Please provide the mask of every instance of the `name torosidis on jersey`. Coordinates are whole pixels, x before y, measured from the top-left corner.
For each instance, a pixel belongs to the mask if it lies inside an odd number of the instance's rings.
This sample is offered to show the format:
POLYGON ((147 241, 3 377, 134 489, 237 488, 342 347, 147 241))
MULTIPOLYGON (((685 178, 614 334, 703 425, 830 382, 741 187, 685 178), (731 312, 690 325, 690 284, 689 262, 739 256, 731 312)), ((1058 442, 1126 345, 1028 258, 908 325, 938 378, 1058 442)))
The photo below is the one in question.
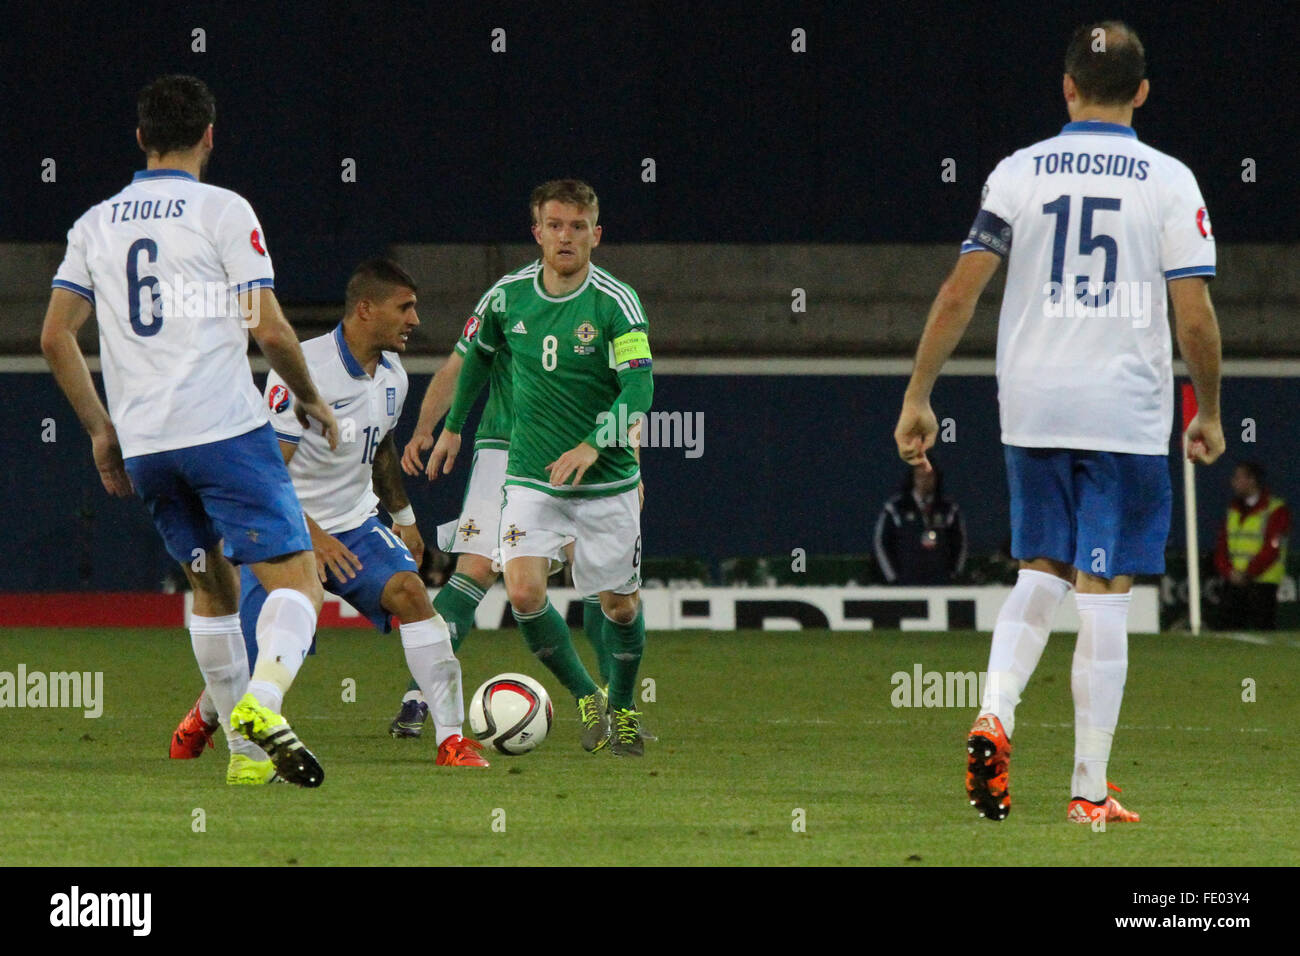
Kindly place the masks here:
POLYGON ((73 885, 68 893, 57 893, 51 896, 50 926, 67 928, 90 927, 129 927, 134 936, 148 936, 151 931, 152 894, 147 892, 121 893, 82 893, 77 885, 73 885))
POLYGON ((1077 174, 1108 175, 1145 181, 1148 175, 1149 161, 1124 154, 1109 154, 1063 151, 1034 156, 1034 175, 1077 174))

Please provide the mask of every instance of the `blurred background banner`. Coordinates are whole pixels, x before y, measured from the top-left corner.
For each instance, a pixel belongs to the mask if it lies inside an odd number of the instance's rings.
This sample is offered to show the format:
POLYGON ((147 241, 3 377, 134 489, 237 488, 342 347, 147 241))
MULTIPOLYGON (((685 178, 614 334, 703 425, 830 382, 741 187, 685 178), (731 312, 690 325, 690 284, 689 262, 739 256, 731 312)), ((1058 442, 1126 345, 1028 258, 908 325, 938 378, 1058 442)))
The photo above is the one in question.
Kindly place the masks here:
MULTIPOLYGON (((884 584, 875 538, 880 513, 908 475, 893 449, 892 428, 924 314, 974 216, 985 177, 1002 156, 1057 132, 1066 119, 1060 91, 1064 44, 1085 13, 1033 5, 1034 30, 1022 30, 1028 7, 1009 3, 954 17, 969 4, 696 4, 460 5, 257 5, 235 18, 223 4, 54 4, 7 7, 0 57, 10 91, 0 101, 7 153, 0 185, 0 386, 8 560, 0 566, 0 592, 175 591, 180 581, 139 500, 110 501, 94 475, 88 441, 38 353, 39 325, 67 230, 84 210, 118 190, 143 163, 133 137, 136 92, 161 72, 196 73, 217 97, 216 147, 206 178, 245 195, 260 215, 276 270, 276 291, 303 339, 327 331, 340 319, 343 284, 358 259, 387 251, 419 281, 421 326, 410 346, 411 396, 396 435, 409 438, 422 392, 480 294, 498 276, 535 258, 525 202, 533 185, 556 176, 582 176, 598 190, 604 238, 594 260, 637 289, 650 319, 663 447, 645 448, 647 580, 733 586, 884 584), (49 42, 67 55, 29 56, 35 42, 49 42)), ((1220 269, 1212 288, 1224 336, 1226 456, 1200 473, 1199 539, 1207 562, 1225 515, 1233 466, 1243 458, 1267 463, 1269 486, 1284 497, 1299 486, 1300 402, 1300 229, 1293 175, 1300 123, 1287 82, 1300 15, 1295 4, 1270 5, 1267 18, 1220 4, 1119 4, 1104 12, 1130 21, 1146 43, 1153 94, 1134 118, 1139 137, 1192 167, 1213 217, 1220 269)), ((1002 276, 996 278, 934 396, 945 495, 960 509, 966 555, 952 582, 974 585, 1008 581, 1008 507, 992 363, 1002 276)), ((458 510, 463 474, 435 484, 407 481, 426 536, 458 510)), ((1182 576, 1174 563, 1162 590, 1165 623, 1177 623, 1182 576)), ((1294 570, 1278 589, 1284 620, 1294 606, 1294 570)), ((97 352, 93 321, 82 332, 87 354, 97 352)), ((1176 557, 1185 534, 1175 521, 1169 547, 1176 557)))

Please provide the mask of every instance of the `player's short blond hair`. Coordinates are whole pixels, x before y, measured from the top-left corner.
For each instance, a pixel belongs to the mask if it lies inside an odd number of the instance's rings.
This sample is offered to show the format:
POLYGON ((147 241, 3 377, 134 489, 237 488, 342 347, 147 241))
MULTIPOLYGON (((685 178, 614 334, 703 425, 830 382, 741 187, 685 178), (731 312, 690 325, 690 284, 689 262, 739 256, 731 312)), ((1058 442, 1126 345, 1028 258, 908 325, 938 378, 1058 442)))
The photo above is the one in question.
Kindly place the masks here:
POLYGON ((557 201, 567 205, 573 205, 591 212, 592 225, 597 221, 599 211, 597 195, 592 187, 584 181, 573 179, 559 179, 546 182, 534 189, 530 198, 530 209, 532 224, 540 224, 540 212, 543 205, 550 201, 557 201))

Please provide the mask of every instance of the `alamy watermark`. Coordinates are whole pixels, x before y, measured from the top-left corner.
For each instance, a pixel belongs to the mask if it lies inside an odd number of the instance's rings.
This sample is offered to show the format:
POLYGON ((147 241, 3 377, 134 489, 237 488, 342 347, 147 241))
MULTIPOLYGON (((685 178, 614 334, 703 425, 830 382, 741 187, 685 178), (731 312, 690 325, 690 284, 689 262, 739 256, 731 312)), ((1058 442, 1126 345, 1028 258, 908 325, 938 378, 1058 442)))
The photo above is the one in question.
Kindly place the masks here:
POLYGON ((1153 304, 1153 291, 1151 282, 1140 281, 1118 282, 1093 282, 1089 277, 1065 275, 1062 282, 1050 281, 1043 286, 1043 315, 1048 318, 1120 318, 1130 320, 1133 328, 1147 328, 1152 324, 1153 304))
POLYGON ((899 671, 891 675, 891 705, 896 708, 936 708, 940 707, 971 708, 980 706, 987 683, 987 673, 970 671, 960 672, 925 671, 921 663, 915 663, 911 672, 899 671))
POLYGON ((702 457, 704 450, 704 412, 654 411, 649 413, 629 412, 621 405, 616 416, 606 410, 597 415, 597 444, 599 448, 624 447, 634 443, 640 447, 685 449, 685 457, 689 459, 702 457), (629 433, 635 427, 638 432, 634 439, 629 439, 629 433))
POLYGON ((62 928, 93 927, 110 927, 129 928, 134 936, 148 936, 151 931, 152 894, 148 892, 95 893, 82 891, 78 885, 72 885, 69 892, 53 894, 50 899, 51 910, 49 920, 51 926, 62 928))
POLYGON ((128 270, 128 291, 131 323, 137 334, 148 335, 168 319, 185 318, 238 318, 243 328, 258 328, 260 321, 260 298, 256 288, 240 290, 225 282, 189 280, 177 273, 168 281, 162 278, 128 270), (242 302, 241 295, 247 295, 249 300, 247 309, 242 302))
POLYGON ((25 664, 19 663, 16 672, 0 671, 0 708, 83 708, 85 718, 99 718, 103 712, 103 672, 42 672, 38 671, 28 672, 25 664))

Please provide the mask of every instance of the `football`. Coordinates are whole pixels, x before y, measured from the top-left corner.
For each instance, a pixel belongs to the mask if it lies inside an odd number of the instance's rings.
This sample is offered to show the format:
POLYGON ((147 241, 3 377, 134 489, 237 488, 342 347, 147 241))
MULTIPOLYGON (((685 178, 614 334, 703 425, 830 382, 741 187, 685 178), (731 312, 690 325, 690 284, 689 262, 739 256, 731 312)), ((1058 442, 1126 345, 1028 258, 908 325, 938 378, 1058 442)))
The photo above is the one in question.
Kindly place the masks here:
POLYGON ((468 714, 470 731, 474 738, 504 754, 519 755, 531 751, 544 741, 549 732, 553 718, 552 703, 544 687, 532 678, 518 673, 502 673, 484 682, 476 691, 471 701, 468 714))

